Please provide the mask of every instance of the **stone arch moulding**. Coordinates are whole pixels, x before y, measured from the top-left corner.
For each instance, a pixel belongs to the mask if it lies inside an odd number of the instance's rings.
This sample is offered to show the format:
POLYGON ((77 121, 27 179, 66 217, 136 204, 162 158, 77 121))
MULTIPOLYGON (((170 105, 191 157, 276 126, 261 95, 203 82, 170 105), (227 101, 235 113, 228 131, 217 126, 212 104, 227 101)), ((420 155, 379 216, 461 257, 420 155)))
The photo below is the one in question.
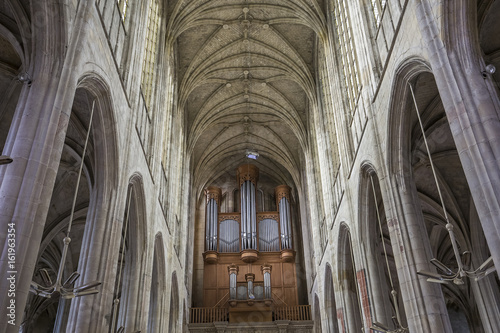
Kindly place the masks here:
POLYGON ((169 321, 168 325, 169 329, 169 332, 176 332, 178 327, 179 311, 180 307, 179 298, 179 291, 177 277, 177 273, 175 270, 172 274, 171 283, 170 301, 169 310, 169 321))
POLYGON ((363 312, 359 298, 358 285, 354 251, 354 247, 352 243, 351 230, 346 222, 342 221, 339 226, 338 242, 337 247, 337 276, 340 289, 341 301, 338 305, 337 314, 338 322, 343 329, 349 331, 360 331, 364 324, 363 312))
POLYGON ((164 248, 163 237, 161 232, 158 232, 155 237, 154 244, 154 250, 152 254, 152 263, 151 268, 152 272, 151 281, 148 312, 147 325, 147 332, 163 332, 165 319, 164 318, 165 303, 166 277, 165 255, 164 248))
MULTIPOLYGON (((88 72, 81 75, 76 84, 75 97, 79 90, 87 94, 88 111, 87 118, 90 114, 93 102, 95 99, 95 106, 88 149, 93 153, 94 182, 93 192, 89 204, 89 212, 82 242, 82 253, 86 253, 80 259, 81 281, 113 281, 114 272, 113 265, 108 265, 109 258, 114 258, 112 254, 115 249, 116 244, 105 240, 117 232, 118 223, 109 223, 109 217, 115 215, 117 219, 122 220, 123 210, 117 209, 121 200, 116 191, 119 183, 119 173, 118 152, 114 112, 114 104, 111 99, 111 91, 107 82, 102 76, 88 72)), ((91 331, 106 330, 107 324, 104 317, 98 317, 97 311, 92 311, 93 308, 107 307, 111 308, 114 285, 103 283, 99 292, 90 302, 79 299, 72 300, 67 329, 72 332, 88 326, 91 331), (81 316, 82 312, 90 315, 81 316)), ((119 237, 114 238, 117 242, 119 237)))
POLYGON ((114 104, 111 98, 111 91, 107 82, 100 76, 94 73, 84 73, 78 81, 77 88, 82 88, 88 91, 95 99, 95 106, 94 117, 92 126, 96 160, 102 163, 101 167, 104 172, 97 172, 95 183, 105 187, 106 192, 117 187, 118 183, 118 159, 117 132, 115 127, 116 121, 114 114, 114 104))
MULTIPOLYGON (((129 180, 126 196, 121 198, 125 201, 124 209, 128 210, 128 230, 126 235, 129 246, 126 252, 123 276, 128 276, 127 285, 123 284, 121 287, 122 299, 126 307, 120 309, 119 319, 126 330, 134 330, 144 326, 146 318, 138 314, 137 309, 145 307, 145 289, 140 286, 143 282, 145 278, 144 273, 148 269, 147 260, 143 260, 146 253, 145 249, 147 241, 147 216, 143 182, 142 176, 138 173, 134 173, 129 180), (131 196, 129 204, 129 195, 131 196)), ((120 235, 124 232, 125 225, 123 223, 120 235)))
POLYGON ((327 321, 327 326, 328 332, 333 333, 339 332, 337 318, 337 309, 335 297, 335 290, 333 278, 333 271, 331 265, 327 262, 325 266, 324 295, 324 304, 325 314, 326 318, 324 318, 323 322, 327 321))
POLYGON ((404 149, 408 144, 410 139, 408 129, 409 123, 408 118, 410 114, 404 111, 411 101, 408 83, 420 74, 426 72, 431 72, 431 67, 426 61, 420 58, 409 58, 401 63, 395 72, 395 76, 393 81, 391 98, 388 115, 388 129, 387 138, 388 136, 387 158, 390 175, 396 175, 400 186, 405 186, 404 177, 404 173, 409 171, 409 166, 404 162, 408 159, 403 156, 404 149))

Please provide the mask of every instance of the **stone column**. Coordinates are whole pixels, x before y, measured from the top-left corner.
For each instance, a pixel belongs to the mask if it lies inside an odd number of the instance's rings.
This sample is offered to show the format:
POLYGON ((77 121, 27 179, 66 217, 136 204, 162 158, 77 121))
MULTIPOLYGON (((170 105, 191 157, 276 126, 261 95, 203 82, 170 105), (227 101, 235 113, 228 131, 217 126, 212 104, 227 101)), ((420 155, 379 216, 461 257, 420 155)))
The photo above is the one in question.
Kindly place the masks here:
MULTIPOLYGON (((98 287, 100 292, 95 295, 77 298, 72 301, 67 328, 67 332, 89 333, 107 331, 109 323, 105 318, 107 314, 111 314, 112 304, 112 298, 115 278, 114 271, 118 256, 119 238, 121 234, 123 205, 116 205, 117 198, 116 193, 109 188, 109 183, 106 191, 98 183, 94 191, 91 195, 91 199, 82 244, 78 270, 82 275, 78 282, 82 283, 97 280, 102 282, 113 281, 113 283, 104 283, 98 287)), ((136 285, 140 281, 135 281, 136 285)))
MULTIPOLYGON (((25 85, 20 95, 3 153, 14 158, 14 163, 0 167, 0 226, 5 227, 10 223, 15 223, 16 245, 16 261, 15 265, 16 285, 15 299, 16 316, 14 325, 7 324, 8 316, 0 317, 0 332, 18 332, 23 312, 25 307, 47 213, 62 151, 71 109, 71 105, 76 87, 73 71, 79 59, 81 43, 85 38, 86 17, 95 4, 92 0, 82 3, 73 22, 73 31, 79 31, 68 44, 62 13, 63 9, 59 1, 50 1, 36 1, 31 3, 31 12, 41 14, 36 16, 37 22, 25 22, 27 43, 26 58, 34 62, 22 64, 31 70, 32 86, 25 85)), ((0 233, 0 242, 3 246, 0 262, 0 271, 10 272, 6 236, 6 230, 0 233)), ((9 297, 9 283, 5 278, 0 283, 0 306, 5 309, 14 298, 9 297)))
MULTIPOLYGON (((460 36, 452 29, 447 33, 455 33, 452 40, 445 44, 431 5, 428 0, 417 0, 416 5, 416 12, 419 25, 424 41, 427 46, 430 61, 450 127, 486 238, 490 250, 496 267, 500 267, 500 224, 498 218, 500 211, 500 135, 499 103, 498 97, 491 85, 482 76, 479 64, 483 61, 475 58, 475 51, 470 44, 476 40, 467 40, 468 36, 462 37, 465 41, 459 40, 460 36)), ((457 4, 449 4, 449 10, 453 9, 455 5, 465 6, 468 2, 456 1, 457 4)), ((469 10, 475 10, 475 6, 472 6, 469 10)), ((465 28, 467 22, 462 24, 465 28)), ((462 28, 461 33, 466 33, 462 28)))
MULTIPOLYGON (((422 213, 419 209, 419 205, 415 185, 407 178, 401 181, 406 184, 400 189, 396 187, 394 191, 398 207, 391 207, 394 211, 398 211, 400 218, 393 218, 388 220, 391 241, 397 265, 399 282, 410 332, 452 332, 446 308, 440 286, 426 281, 427 279, 416 274, 418 270, 432 271, 430 264, 432 253, 429 239, 426 231, 422 213)), ((381 181, 381 186, 385 185, 381 181)))
POLYGON ((12 318, 3 315, 0 319, 0 332, 18 332, 28 295, 48 210, 69 120, 69 115, 61 110, 70 110, 74 89, 74 82, 61 89, 73 92, 58 99, 60 69, 55 66, 34 77, 32 86, 25 85, 22 89, 3 153, 13 158, 12 164, 0 166, 0 244, 2 244, 2 252, 0 262, 0 270, 3 277, 11 271, 15 281, 15 298, 9 296, 10 283, 4 277, 0 282, 0 306, 5 310, 12 300, 15 305, 15 325, 6 323, 12 318), (15 231, 15 263, 9 264, 7 234, 9 224, 15 231))

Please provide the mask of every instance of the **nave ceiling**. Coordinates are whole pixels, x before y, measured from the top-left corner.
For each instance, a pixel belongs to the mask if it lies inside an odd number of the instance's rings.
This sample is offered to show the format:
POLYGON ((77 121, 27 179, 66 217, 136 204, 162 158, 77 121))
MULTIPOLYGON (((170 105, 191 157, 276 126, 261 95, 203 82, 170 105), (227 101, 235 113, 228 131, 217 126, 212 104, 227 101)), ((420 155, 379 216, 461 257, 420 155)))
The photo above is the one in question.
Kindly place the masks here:
POLYGON ((188 152, 190 156, 195 188, 198 190, 228 173, 233 173, 237 166, 248 161, 245 156, 246 149, 258 150, 260 157, 255 163, 265 175, 276 182, 298 186, 301 167, 308 144, 309 113, 316 105, 315 50, 317 36, 322 36, 327 26, 321 1, 294 0, 285 2, 277 0, 240 1, 228 0, 207 1, 195 0, 170 3, 168 30, 172 32, 170 43, 175 46, 177 60, 178 108, 185 116, 188 152))

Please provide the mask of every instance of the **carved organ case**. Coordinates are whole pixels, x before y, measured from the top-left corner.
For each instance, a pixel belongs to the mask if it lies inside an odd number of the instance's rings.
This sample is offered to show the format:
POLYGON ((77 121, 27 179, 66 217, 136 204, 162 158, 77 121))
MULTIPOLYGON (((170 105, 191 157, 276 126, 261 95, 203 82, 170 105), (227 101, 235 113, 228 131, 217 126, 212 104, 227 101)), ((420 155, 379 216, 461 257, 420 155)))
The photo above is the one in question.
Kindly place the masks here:
POLYGON ((260 303, 264 307, 298 305, 297 282, 295 262, 295 253, 292 240, 292 231, 290 189, 286 184, 275 187, 275 194, 277 211, 265 212, 257 212, 257 183, 259 179, 259 169, 254 165, 246 164, 238 167, 236 183, 239 190, 239 212, 221 213, 221 189, 216 187, 206 187, 205 249, 204 256, 203 298, 205 307, 225 306, 236 308, 260 303))

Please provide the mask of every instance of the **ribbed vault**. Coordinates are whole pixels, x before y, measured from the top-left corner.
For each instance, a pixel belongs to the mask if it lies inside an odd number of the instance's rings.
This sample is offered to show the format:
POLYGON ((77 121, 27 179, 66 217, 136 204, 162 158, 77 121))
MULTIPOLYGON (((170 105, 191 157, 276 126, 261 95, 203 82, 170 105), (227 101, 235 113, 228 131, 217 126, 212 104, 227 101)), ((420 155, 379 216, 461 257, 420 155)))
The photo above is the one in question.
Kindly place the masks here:
POLYGON ((315 48, 317 38, 325 35, 326 23, 321 1, 301 0, 282 1, 272 0, 198 0, 190 1, 184 0, 170 5, 169 22, 169 43, 177 52, 178 107, 184 112, 187 132, 187 147, 194 176, 194 186, 198 191, 227 171, 246 161, 245 149, 256 149, 261 155, 256 165, 275 182, 298 186, 300 177, 299 171, 308 145, 308 113, 316 107, 315 48))

